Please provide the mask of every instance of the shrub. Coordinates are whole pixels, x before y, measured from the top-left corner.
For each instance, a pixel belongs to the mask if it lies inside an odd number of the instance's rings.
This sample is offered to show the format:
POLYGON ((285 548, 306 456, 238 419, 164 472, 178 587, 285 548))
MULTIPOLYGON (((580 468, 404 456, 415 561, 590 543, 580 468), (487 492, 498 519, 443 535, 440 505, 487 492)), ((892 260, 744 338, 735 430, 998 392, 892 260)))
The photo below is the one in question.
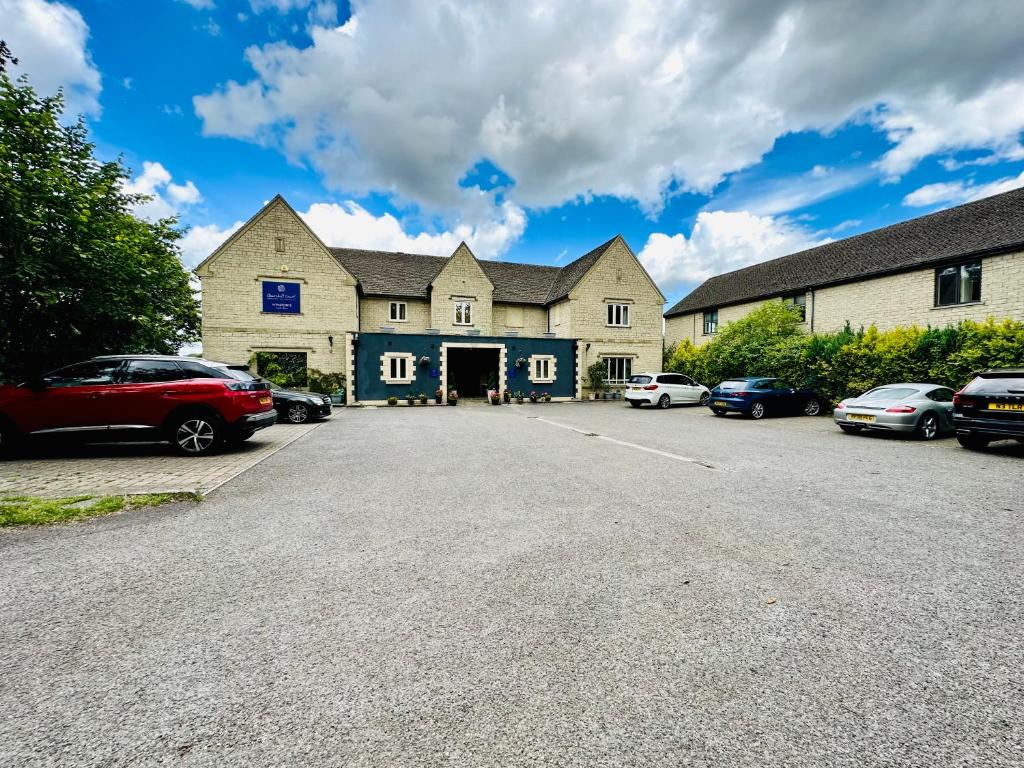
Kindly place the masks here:
POLYGON ((1024 365, 1024 323, 1012 320, 976 322, 968 321, 942 328, 900 327, 881 332, 874 326, 854 332, 848 327, 836 333, 802 334, 795 311, 779 301, 768 302, 739 321, 726 325, 712 341, 699 348, 686 339, 666 353, 666 370, 683 373, 708 386, 735 376, 777 376, 796 386, 814 389, 826 400, 835 402, 882 384, 903 381, 928 381, 958 389, 968 383, 974 372, 986 368, 1024 365))
POLYGON ((325 373, 311 367, 308 371, 308 386, 310 391, 328 394, 333 393, 344 388, 346 381, 346 376, 342 373, 325 373))
POLYGON ((587 376, 591 390, 596 391, 604 390, 607 374, 607 367, 606 363, 602 361, 598 361, 587 368, 587 376))
POLYGON ((390 395, 387 399, 387 404, 390 406, 396 406, 398 402, 398 398, 394 395, 390 395))

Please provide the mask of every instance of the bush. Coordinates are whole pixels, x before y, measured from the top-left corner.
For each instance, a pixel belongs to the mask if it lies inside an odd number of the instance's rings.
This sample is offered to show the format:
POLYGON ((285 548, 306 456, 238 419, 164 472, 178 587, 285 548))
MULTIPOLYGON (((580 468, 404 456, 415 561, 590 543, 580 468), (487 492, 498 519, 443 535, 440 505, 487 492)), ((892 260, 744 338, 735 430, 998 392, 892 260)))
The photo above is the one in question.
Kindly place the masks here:
POLYGON ((311 367, 308 371, 308 386, 311 391, 326 394, 331 394, 344 388, 346 381, 346 376, 342 373, 325 373, 311 367))
POLYGON ((587 376, 591 390, 596 391, 604 390, 607 374, 607 364, 603 361, 598 361, 591 365, 587 370, 587 376))
POLYGON ((710 387, 733 376, 777 376, 796 386, 813 389, 832 403, 882 384, 903 381, 933 382, 958 389, 966 384, 976 371, 991 367, 1024 366, 1024 323, 1007 319, 998 322, 991 318, 983 323, 968 321, 942 328, 901 327, 882 332, 873 326, 855 333, 848 327, 834 334, 802 334, 795 311, 778 301, 768 302, 739 321, 726 325, 712 341, 700 348, 685 340, 666 352, 666 370, 685 374, 710 387))

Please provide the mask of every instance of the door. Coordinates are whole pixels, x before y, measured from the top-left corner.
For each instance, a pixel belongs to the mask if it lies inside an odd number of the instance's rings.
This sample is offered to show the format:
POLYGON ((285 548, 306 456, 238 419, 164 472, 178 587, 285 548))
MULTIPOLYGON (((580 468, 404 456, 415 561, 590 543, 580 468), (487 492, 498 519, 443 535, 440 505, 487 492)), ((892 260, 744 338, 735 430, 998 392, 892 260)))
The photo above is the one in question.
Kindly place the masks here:
POLYGON ((793 387, 786 382, 776 379, 773 383, 773 399, 777 404, 776 411, 791 414, 803 411, 803 399, 800 393, 793 387))
POLYGON ((703 390, 693 380, 686 376, 680 375, 679 377, 682 382, 682 388, 683 396, 686 402, 695 403, 699 402, 703 390))
POLYGON ((174 382, 183 383, 187 376, 174 360, 141 359, 129 361, 121 373, 120 383, 111 397, 116 405, 116 420, 110 423, 125 427, 159 426, 177 402, 181 387, 176 391, 174 382))
POLYGON ((930 399, 935 402, 935 408, 940 414, 940 428, 944 431, 950 431, 954 428, 953 415, 954 411, 953 402, 953 397, 954 393, 951 389, 945 388, 936 388, 925 395, 930 399))
POLYGON ((678 376, 673 374, 665 374, 657 377, 657 382, 663 391, 670 396, 670 404, 675 404, 680 402, 681 394, 681 389, 678 383, 678 376))
POLYGON ((35 395, 31 414, 27 417, 26 432, 58 430, 73 431, 105 427, 114 414, 111 392, 115 387, 115 376, 123 364, 123 360, 100 360, 75 364, 49 374, 43 380, 45 387, 35 395))

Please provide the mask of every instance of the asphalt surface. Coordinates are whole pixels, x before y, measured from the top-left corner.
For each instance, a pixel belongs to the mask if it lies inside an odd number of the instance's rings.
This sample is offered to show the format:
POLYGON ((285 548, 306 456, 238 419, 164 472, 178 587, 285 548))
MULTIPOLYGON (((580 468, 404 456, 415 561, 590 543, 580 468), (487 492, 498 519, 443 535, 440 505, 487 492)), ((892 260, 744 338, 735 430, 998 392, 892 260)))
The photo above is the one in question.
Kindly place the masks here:
POLYGON ((1001 446, 988 453, 966 452, 949 439, 932 443, 841 434, 829 419, 719 420, 702 408, 636 412, 614 403, 346 411, 194 505, 176 505, 53 528, 0 530, 0 765, 680 766, 1024 766, 1024 445, 1001 446))

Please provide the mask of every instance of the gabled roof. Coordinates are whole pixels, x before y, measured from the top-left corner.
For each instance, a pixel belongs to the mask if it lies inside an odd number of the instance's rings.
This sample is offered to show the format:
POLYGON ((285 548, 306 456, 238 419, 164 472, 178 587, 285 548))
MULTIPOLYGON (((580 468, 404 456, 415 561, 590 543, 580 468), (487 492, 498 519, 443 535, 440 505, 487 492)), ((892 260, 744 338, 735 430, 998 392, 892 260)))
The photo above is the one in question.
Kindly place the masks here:
MULTIPOLYGON (((343 248, 330 248, 331 253, 358 281, 364 295, 428 299, 430 285, 448 261, 449 257, 343 248)), ((491 299, 496 302, 545 305, 565 297, 579 282, 587 271, 614 240, 609 241, 562 268, 540 265, 482 260, 477 261, 495 288, 491 299)))
POLYGON ((769 298, 814 288, 915 269, 968 257, 1024 250, 1024 187, 858 235, 710 278, 669 310, 665 316, 670 317, 722 306, 769 298))

